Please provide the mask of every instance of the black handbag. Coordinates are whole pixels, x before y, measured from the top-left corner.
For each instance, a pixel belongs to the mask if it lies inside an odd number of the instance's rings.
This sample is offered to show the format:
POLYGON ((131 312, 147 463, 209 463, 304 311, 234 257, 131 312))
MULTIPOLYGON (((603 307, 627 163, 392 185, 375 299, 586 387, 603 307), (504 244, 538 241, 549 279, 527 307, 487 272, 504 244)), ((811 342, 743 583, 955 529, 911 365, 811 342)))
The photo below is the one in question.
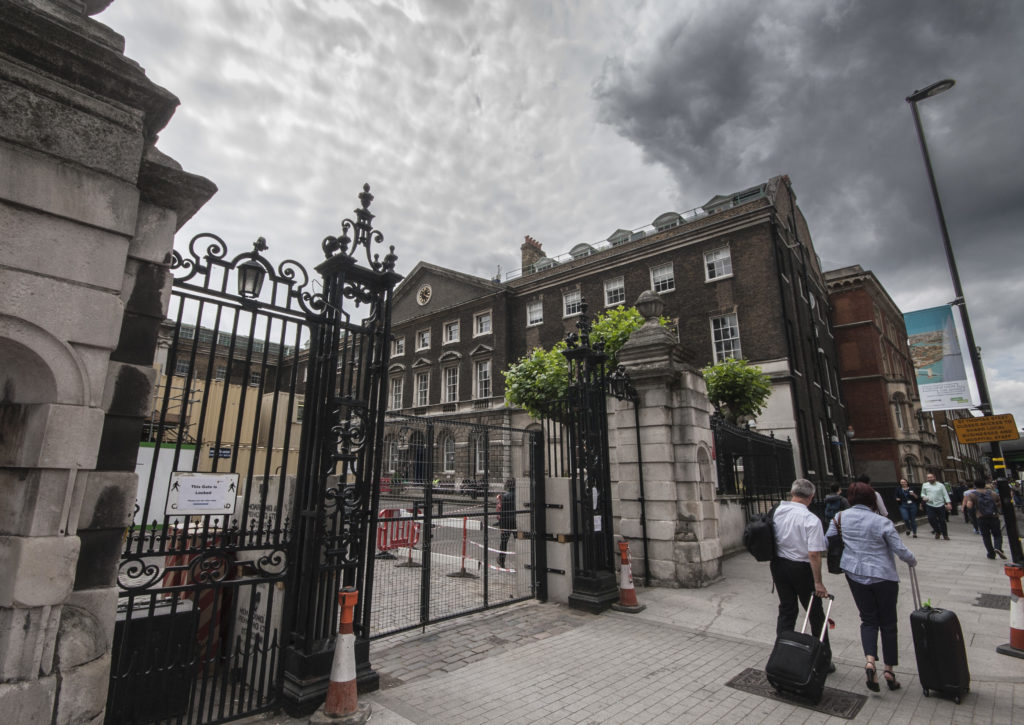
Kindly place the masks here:
POLYGON ((828 537, 827 544, 827 568, 830 574, 839 574, 843 573, 840 564, 841 559, 844 549, 844 545, 841 528, 841 514, 837 514, 833 520, 836 525, 837 533, 828 537))

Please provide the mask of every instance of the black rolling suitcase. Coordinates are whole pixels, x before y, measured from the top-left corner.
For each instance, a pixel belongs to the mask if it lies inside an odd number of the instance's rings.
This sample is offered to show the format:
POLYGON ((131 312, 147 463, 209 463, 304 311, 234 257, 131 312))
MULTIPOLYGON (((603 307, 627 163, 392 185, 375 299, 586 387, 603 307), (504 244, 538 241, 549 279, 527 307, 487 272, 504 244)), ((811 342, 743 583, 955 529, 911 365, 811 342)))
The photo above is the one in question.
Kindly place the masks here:
POLYGON ((822 697, 829 664, 823 642, 834 597, 830 595, 821 634, 817 637, 811 632, 805 632, 808 626, 810 611, 809 606, 800 632, 786 631, 779 634, 765 669, 768 681, 779 692, 786 691, 802 696, 817 704, 822 697))
POLYGON ((925 696, 933 692, 949 696, 958 704, 970 688, 970 675, 962 631, 957 615, 951 611, 922 605, 915 567, 910 567, 910 580, 915 609, 909 616, 920 682, 925 696))

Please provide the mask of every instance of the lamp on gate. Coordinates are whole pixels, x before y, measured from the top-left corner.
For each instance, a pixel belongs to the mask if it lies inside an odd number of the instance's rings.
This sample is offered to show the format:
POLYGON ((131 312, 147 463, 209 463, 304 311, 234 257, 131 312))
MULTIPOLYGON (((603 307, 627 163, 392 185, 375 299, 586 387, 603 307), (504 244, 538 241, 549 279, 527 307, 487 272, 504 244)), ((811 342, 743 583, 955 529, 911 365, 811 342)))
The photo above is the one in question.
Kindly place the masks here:
POLYGON ((251 299, 257 297, 260 293, 266 274, 266 272, 262 265, 255 261, 250 259, 238 265, 237 269, 238 279, 238 293, 242 296, 251 299))
MULTIPOLYGON (((266 268, 254 258, 250 258, 237 266, 238 281, 238 291, 239 295, 249 299, 255 298, 259 295, 266 276, 266 268)), ((264 237, 259 237, 253 245, 253 257, 266 250, 268 246, 264 237)))

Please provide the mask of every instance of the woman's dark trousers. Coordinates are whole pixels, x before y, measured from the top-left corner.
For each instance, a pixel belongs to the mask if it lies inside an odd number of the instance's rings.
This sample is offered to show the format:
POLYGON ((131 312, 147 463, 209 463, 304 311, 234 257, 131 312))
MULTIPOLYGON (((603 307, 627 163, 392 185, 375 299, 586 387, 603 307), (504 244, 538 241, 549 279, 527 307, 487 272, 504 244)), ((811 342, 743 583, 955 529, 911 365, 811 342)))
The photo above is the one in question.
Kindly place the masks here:
POLYGON ((881 632, 883 663, 890 666, 898 666, 897 601, 899 585, 897 581, 884 581, 868 585, 857 583, 847 576, 847 580, 861 619, 860 631, 863 651, 865 655, 878 659, 878 636, 881 632))

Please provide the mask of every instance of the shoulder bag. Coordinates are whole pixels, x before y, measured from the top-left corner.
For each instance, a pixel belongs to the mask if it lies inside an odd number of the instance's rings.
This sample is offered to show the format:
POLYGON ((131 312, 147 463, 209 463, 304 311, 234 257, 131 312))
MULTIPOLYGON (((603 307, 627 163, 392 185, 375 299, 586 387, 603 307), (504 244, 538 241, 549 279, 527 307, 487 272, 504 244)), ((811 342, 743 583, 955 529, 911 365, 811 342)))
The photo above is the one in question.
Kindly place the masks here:
POLYGON ((841 513, 835 516, 834 520, 836 527, 837 533, 828 537, 827 560, 827 568, 830 574, 841 574, 843 571, 840 565, 841 559, 844 549, 841 526, 841 513))

